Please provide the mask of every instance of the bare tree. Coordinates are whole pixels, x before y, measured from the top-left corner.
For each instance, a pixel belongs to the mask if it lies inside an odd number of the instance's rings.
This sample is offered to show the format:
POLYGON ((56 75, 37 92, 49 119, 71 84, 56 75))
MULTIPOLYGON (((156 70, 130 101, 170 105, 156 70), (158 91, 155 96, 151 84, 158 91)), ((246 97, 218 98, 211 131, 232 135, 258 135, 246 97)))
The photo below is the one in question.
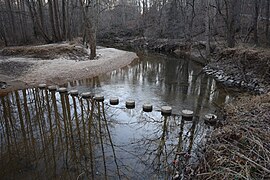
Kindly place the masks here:
POLYGON ((90 59, 94 59, 96 56, 96 29, 97 15, 98 15, 97 11, 97 7, 98 5, 96 1, 92 1, 88 0, 85 2, 82 0, 80 0, 81 8, 83 13, 84 31, 84 35, 86 38, 86 42, 89 44, 90 48, 90 59))
POLYGON ((236 42, 235 35, 236 31, 236 27, 237 19, 239 19, 240 13, 240 3, 242 3, 238 0, 217 0, 217 6, 219 14, 221 15, 225 23, 226 27, 226 39, 228 47, 234 47, 236 42), (224 9, 222 8, 224 5, 224 9))
POLYGON ((270 1, 268 0, 266 0, 266 21, 265 30, 265 34, 266 38, 268 41, 268 43, 270 38, 269 37, 269 28, 270 20, 269 22, 270 14, 270 1))
POLYGON ((206 13, 205 18, 205 26, 206 42, 206 56, 208 57, 210 54, 210 11, 209 13, 210 9, 210 4, 209 0, 206 0, 206 11, 205 15, 206 13))
POLYGON ((36 5, 34 1, 35 0, 26 0, 26 4, 27 4, 30 15, 32 21, 32 25, 35 37, 37 38, 38 34, 40 34, 45 41, 45 42, 49 43, 53 42, 52 41, 46 32, 45 33, 44 26, 42 26, 43 22, 42 19, 44 18, 39 16, 38 15, 36 8, 36 5))
POLYGON ((254 42, 257 46, 259 42, 258 39, 258 22, 259 12, 260 0, 253 0, 254 2, 254 12, 253 21, 254 37, 254 42))

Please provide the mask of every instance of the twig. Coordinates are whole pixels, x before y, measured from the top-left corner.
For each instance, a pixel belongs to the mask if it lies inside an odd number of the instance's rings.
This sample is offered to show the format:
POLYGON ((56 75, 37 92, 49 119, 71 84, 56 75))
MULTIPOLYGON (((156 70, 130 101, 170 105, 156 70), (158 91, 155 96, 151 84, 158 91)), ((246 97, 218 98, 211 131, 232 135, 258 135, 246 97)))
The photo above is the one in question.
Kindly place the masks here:
POLYGON ((244 159, 255 165, 259 167, 268 173, 270 173, 270 170, 255 162, 249 158, 242 154, 238 152, 235 152, 235 154, 244 159))
POLYGON ((77 180, 79 180, 79 178, 86 172, 83 172, 77 176, 77 180))

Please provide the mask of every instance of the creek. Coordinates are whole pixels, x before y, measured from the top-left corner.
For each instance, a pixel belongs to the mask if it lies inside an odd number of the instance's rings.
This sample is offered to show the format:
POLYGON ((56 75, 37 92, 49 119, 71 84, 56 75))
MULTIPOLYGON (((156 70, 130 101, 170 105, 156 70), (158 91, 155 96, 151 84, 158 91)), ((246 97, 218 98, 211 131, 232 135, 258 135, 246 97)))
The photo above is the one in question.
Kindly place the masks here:
POLYGON ((7 96, 1 97, 0 106, 0 166, 1 170, 0 177, 4 179, 147 179, 170 179, 178 174, 186 177, 189 173, 188 167, 196 164, 201 154, 201 150, 207 137, 213 128, 204 122, 204 115, 208 113, 216 113, 221 120, 219 110, 236 95, 218 85, 214 79, 204 74, 200 65, 187 59, 179 59, 168 55, 158 54, 140 54, 140 58, 128 66, 115 71, 92 78, 75 81, 62 85, 69 90, 78 89, 79 96, 71 96, 67 94, 38 88, 26 89, 10 92, 7 96), (79 94, 90 91, 93 95, 100 94, 105 97, 105 102, 98 102, 91 98, 82 98, 79 94), (191 109, 194 113, 193 121, 185 121, 181 116, 182 109, 191 109), (172 116, 161 116, 160 109, 164 105, 172 107, 172 116), (145 102, 153 105, 153 112, 143 112, 142 107, 145 102), (132 98, 135 102, 135 108, 127 109, 124 102, 132 98), (119 105, 110 105, 109 100, 112 96, 119 98, 119 105))

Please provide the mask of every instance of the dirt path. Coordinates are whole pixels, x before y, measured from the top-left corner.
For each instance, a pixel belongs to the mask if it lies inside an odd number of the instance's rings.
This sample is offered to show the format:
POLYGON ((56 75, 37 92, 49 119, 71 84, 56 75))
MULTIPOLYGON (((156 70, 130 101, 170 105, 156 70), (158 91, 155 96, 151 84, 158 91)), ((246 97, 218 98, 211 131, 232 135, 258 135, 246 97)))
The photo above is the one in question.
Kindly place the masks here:
POLYGON ((98 48, 97 51, 98 57, 94 60, 89 60, 83 59, 81 62, 80 59, 74 59, 66 58, 66 56, 62 56, 58 58, 52 60, 35 58, 19 57, 0 57, 0 82, 4 82, 8 84, 5 89, 0 89, 0 92, 7 92, 11 90, 25 87, 29 87, 34 86, 40 83, 53 84, 59 85, 69 81, 80 79, 93 77, 125 66, 131 63, 134 59, 138 58, 136 53, 124 51, 112 48, 98 48))

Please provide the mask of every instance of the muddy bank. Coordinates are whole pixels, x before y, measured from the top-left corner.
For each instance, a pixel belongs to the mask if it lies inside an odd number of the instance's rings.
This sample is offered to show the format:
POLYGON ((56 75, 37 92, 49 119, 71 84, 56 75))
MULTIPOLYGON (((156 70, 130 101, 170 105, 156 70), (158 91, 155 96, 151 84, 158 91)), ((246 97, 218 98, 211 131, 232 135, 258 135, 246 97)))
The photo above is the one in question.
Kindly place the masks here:
POLYGON ((137 58, 136 53, 124 51, 112 48, 103 48, 99 47, 97 50, 98 57, 94 60, 89 60, 87 50, 81 50, 81 46, 77 46, 68 44, 54 44, 52 45, 46 45, 30 47, 23 47, 6 49, 2 50, 2 55, 7 55, 0 57, 0 75, 1 87, 6 89, 1 89, 0 92, 2 93, 21 88, 26 87, 34 86, 40 83, 53 84, 59 85, 71 81, 86 78, 88 78, 120 68, 127 65, 137 58), (22 56, 19 55, 21 51, 22 56), (44 58, 44 56, 51 58, 44 58), (11 54, 12 56, 6 56, 11 54))
POLYGON ((180 47, 185 46, 185 43, 183 39, 160 39, 162 38, 157 39, 144 37, 108 37, 110 38, 105 38, 99 39, 99 43, 103 45, 119 48, 127 49, 142 50, 151 50, 151 51, 167 53, 173 52, 180 47))
MULTIPOLYGON (((178 56, 178 57, 191 59, 203 65, 207 64, 206 53, 205 54, 206 42, 204 41, 198 41, 190 43, 191 42, 186 42, 184 38, 180 39, 153 38, 141 37, 106 37, 108 38, 103 38, 99 39, 99 43, 105 46, 108 46, 123 49, 139 51, 146 51, 144 50, 162 53, 171 53, 178 56)), ((211 52, 215 52, 218 48, 215 44, 211 44, 211 52)))

